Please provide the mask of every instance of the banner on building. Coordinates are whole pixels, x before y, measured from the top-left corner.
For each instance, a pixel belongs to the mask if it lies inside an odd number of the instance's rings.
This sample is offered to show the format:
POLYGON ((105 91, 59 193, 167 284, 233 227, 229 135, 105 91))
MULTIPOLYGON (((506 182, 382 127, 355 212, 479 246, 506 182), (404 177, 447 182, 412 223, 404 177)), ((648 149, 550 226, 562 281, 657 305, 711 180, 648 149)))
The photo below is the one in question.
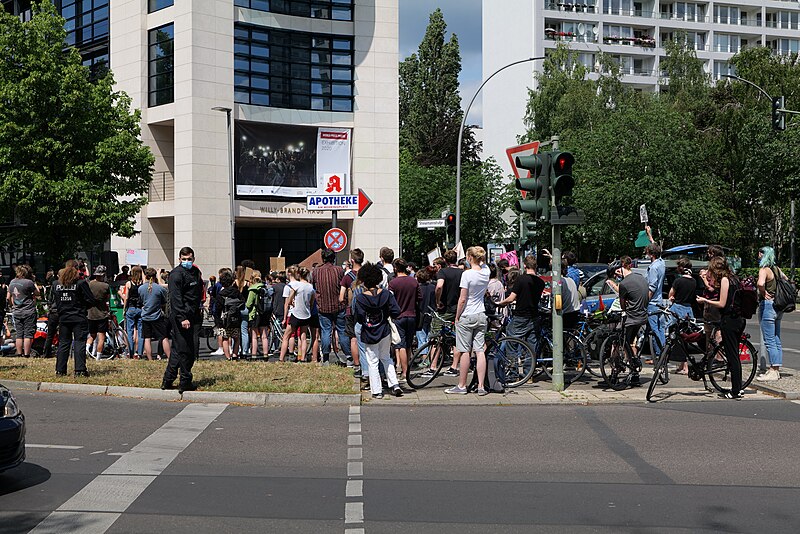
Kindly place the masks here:
POLYGON ((350 190, 350 145, 352 129, 315 127, 241 121, 236 121, 234 158, 236 193, 238 197, 264 197, 301 198, 316 194, 348 194, 350 190))

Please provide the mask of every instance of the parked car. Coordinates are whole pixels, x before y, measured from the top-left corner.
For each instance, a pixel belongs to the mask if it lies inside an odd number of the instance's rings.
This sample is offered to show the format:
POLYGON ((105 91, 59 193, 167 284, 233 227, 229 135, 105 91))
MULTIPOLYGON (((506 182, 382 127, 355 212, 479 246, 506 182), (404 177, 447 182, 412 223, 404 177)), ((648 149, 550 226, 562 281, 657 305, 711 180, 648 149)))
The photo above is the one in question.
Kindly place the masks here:
POLYGON ((0 472, 13 468, 21 464, 25 459, 25 418, 10 390, 0 383, 0 472))

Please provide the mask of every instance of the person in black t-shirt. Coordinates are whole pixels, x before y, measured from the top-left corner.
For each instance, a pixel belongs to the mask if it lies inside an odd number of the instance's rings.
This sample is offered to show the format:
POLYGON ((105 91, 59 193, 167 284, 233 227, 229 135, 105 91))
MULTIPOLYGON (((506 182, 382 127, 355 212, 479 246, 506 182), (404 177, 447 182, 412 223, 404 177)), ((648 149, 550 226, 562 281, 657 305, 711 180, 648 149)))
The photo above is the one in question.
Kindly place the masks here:
POLYGON ((517 277, 510 289, 511 290, 507 297, 498 303, 498 306, 506 306, 515 303, 511 321, 508 330, 509 336, 519 337, 531 342, 538 353, 538 345, 536 333, 539 329, 539 313, 538 308, 542 293, 545 288, 545 282, 536 274, 537 268, 536 256, 528 255, 523 260, 525 272, 517 277))
MULTIPOLYGON (((437 280, 435 291, 436 308, 443 320, 450 322, 455 321, 456 310, 461 291, 460 284, 464 271, 456 267, 458 256, 454 250, 447 250, 443 256, 448 266, 440 269, 436 276, 437 280)), ((444 324, 435 316, 431 323, 431 330, 432 334, 438 334, 444 324)), ((442 374, 445 376, 458 376, 457 368, 458 362, 454 359, 451 369, 442 374)), ((431 369, 437 368, 437 355, 433 355, 431 369)))
MULTIPOLYGON (((674 281, 668 297, 671 302, 672 300, 671 311, 681 317, 694 318, 693 307, 696 302, 697 290, 697 283, 692 275, 692 265, 690 260, 686 257, 680 257, 677 262, 677 267, 679 275, 674 281)), ((678 374, 688 374, 688 364, 684 358, 676 372, 678 374)), ((667 320, 667 328, 676 321, 670 315, 667 320)))

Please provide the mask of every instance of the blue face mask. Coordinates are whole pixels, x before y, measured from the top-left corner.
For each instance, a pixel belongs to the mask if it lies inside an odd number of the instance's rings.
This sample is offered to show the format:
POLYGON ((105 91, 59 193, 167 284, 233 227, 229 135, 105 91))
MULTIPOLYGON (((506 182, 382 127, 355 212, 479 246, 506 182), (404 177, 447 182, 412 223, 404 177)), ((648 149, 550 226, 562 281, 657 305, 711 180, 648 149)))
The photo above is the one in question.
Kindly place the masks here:
POLYGON ((193 265, 193 261, 191 260, 183 260, 185 261, 181 261, 181 266, 186 269, 191 269, 193 265))

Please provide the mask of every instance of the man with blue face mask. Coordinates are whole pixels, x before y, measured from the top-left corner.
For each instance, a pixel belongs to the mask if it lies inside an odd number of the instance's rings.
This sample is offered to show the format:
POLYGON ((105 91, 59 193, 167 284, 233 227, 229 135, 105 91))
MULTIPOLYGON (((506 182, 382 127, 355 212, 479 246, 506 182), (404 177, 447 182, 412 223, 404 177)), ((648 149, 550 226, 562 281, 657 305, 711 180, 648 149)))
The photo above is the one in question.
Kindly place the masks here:
POLYGON ((179 254, 180 264, 169 273, 168 286, 168 296, 170 304, 170 320, 173 336, 173 347, 162 382, 162 389, 172 389, 179 373, 179 393, 196 390, 196 386, 192 382, 192 367, 196 357, 196 349, 199 345, 199 333, 202 322, 201 304, 203 292, 203 283, 200 271, 194 264, 194 251, 189 247, 183 247, 179 254))

